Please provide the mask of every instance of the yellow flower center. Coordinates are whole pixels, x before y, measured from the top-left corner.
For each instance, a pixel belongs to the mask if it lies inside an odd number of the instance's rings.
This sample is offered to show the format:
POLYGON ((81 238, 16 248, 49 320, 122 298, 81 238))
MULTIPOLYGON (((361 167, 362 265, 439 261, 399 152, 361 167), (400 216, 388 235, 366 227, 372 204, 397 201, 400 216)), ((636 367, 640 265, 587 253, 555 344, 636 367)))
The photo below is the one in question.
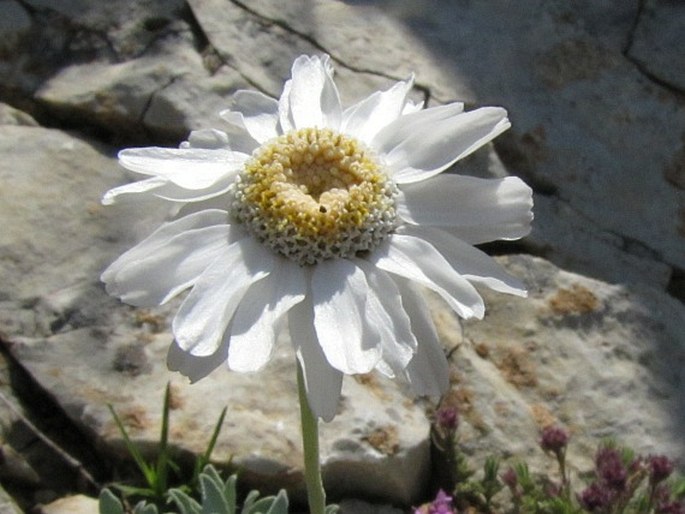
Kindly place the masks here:
POLYGON ((395 227, 396 219, 395 203, 396 186, 383 170, 376 158, 358 140, 327 129, 306 128, 290 132, 266 143, 256 150, 239 175, 234 186, 233 214, 262 242, 279 253, 303 265, 316 263, 328 258, 347 257, 375 248, 395 227))

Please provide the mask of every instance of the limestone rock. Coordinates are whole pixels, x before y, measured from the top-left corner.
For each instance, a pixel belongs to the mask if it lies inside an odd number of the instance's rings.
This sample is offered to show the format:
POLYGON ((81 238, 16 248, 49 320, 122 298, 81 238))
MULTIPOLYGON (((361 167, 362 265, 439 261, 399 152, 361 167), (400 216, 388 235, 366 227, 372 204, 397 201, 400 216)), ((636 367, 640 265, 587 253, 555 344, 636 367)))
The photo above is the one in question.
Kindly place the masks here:
POLYGON ((96 514, 99 512, 98 507, 98 500, 84 495, 74 495, 59 499, 47 505, 39 507, 38 514, 96 514))
POLYGON ((658 79, 682 92, 685 91, 685 58, 680 50, 685 32, 685 9, 682 4, 675 2, 649 0, 644 3, 628 53, 635 60, 658 79))
POLYGON ((31 116, 4 103, 0 103, 0 125, 16 125, 37 126, 38 124, 31 116))
POLYGON ((106 127, 109 132, 126 131, 128 140, 136 137, 146 140, 151 134, 173 141, 178 141, 184 138, 191 129, 217 125, 220 121, 217 113, 225 108, 229 93, 247 85, 236 73, 224 67, 210 75, 203 65, 201 56, 193 50, 169 44, 167 56, 145 56, 114 65, 102 62, 78 64, 65 68, 44 84, 36 93, 38 99, 65 119, 77 118, 106 127))
POLYGON ((5 490, 0 485, 0 514, 22 514, 22 512, 11 497, 7 494, 5 490))
POLYGON ((555 422, 571 430, 570 459, 579 469, 589 469, 596 447, 602 438, 613 437, 643 454, 664 453, 681 462, 685 462, 685 441, 682 437, 682 427, 685 422, 685 306, 668 295, 643 286, 611 285, 561 270, 543 260, 526 256, 514 256, 503 259, 510 272, 524 280, 529 290, 529 298, 513 298, 485 293, 488 309, 484 320, 463 322, 463 337, 459 335, 460 327, 438 302, 434 309, 445 341, 457 350, 452 354, 453 382, 452 397, 462 408, 461 442, 467 452, 478 459, 492 453, 506 457, 518 455, 540 470, 552 462, 537 447, 538 430, 555 422))
POLYGON ((28 30, 31 24, 31 20, 29 15, 25 8, 19 3, 14 0, 0 0, 0 11, 4 14, 0 20, 0 52, 7 49, 11 48, 16 44, 22 33, 28 30))

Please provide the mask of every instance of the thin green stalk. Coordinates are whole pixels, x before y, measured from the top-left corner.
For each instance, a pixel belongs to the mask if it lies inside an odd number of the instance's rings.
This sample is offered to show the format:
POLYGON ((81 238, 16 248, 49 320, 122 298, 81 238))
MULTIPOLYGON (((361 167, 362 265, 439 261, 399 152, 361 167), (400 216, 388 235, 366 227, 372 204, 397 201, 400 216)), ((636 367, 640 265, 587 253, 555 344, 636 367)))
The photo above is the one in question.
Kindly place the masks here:
POLYGON ((318 420, 312 412, 307 399, 302 368, 298 360, 297 377, 301 419, 302 434, 304 455, 304 473, 309 505, 309 510, 311 514, 325 514, 325 492, 322 484, 319 450, 318 420))

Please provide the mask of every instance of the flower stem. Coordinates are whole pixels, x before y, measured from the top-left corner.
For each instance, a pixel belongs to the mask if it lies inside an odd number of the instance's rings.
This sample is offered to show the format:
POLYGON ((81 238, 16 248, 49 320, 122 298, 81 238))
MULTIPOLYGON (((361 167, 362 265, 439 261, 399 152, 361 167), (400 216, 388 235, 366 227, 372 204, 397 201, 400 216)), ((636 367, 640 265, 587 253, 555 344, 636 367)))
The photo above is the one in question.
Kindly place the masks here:
POLYGON ((312 514, 325 514, 325 492, 322 484, 319 450, 318 420, 312 412, 307 399, 302 368, 298 360, 297 376, 303 445, 304 455, 304 473, 309 505, 309 512, 312 514))

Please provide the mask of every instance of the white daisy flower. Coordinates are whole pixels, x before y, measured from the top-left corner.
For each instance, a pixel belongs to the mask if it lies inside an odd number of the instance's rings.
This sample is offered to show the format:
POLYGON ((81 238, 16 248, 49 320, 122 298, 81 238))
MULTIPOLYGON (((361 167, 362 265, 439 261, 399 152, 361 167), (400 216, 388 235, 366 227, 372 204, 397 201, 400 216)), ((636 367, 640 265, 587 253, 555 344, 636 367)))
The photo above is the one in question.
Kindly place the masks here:
POLYGON ((485 304, 473 284, 516 295, 526 295, 522 283, 505 273, 493 259, 471 245, 499 239, 517 239, 529 233, 532 216, 532 191, 516 177, 491 180, 440 173, 511 126, 504 108, 486 107, 464 113, 460 102, 426 109, 406 99, 414 80, 410 78, 343 110, 328 56, 297 58, 279 101, 253 91, 237 91, 230 110, 222 112, 226 129, 194 132, 179 149, 153 148, 124 149, 120 154, 121 165, 148 178, 107 192, 105 204, 143 193, 178 202, 211 202, 222 208, 201 210, 166 224, 114 262, 102 275, 108 292, 135 306, 159 305, 190 288, 172 324, 175 341, 169 353, 169 366, 196 381, 226 361, 230 370, 256 372, 270 360, 276 335, 287 320, 294 350, 302 368, 310 407, 324 421, 334 418, 344 375, 367 373, 375 369, 388 376, 404 377, 417 395, 439 396, 448 386, 448 366, 419 286, 436 291, 461 318, 483 317, 485 304))

